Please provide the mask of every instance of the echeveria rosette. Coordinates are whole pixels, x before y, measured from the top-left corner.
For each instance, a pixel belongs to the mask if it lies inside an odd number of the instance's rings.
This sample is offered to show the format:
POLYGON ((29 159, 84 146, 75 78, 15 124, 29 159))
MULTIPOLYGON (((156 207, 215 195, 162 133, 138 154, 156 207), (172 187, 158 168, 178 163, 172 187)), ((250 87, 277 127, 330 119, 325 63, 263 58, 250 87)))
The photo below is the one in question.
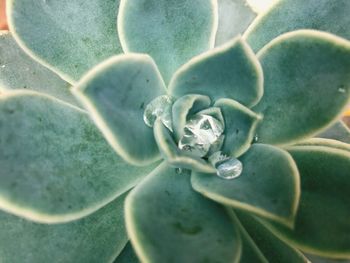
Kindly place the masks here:
POLYGON ((270 253, 252 241, 250 231, 259 231, 278 248, 281 257, 298 262, 306 262, 305 258, 297 251, 278 239, 275 235, 305 251, 331 257, 349 257, 347 234, 350 226, 341 219, 332 227, 333 219, 325 217, 324 221, 311 217, 313 213, 325 212, 330 206, 345 219, 348 212, 341 206, 347 191, 332 192, 332 198, 325 193, 324 207, 318 205, 316 193, 323 191, 321 187, 312 192, 308 182, 316 177, 321 181, 330 173, 338 178, 336 185, 343 181, 346 186, 346 172, 350 167, 349 145, 327 139, 308 139, 337 119, 349 101, 350 42, 328 33, 311 30, 301 30, 282 35, 268 43, 256 56, 242 38, 238 37, 222 46, 209 51, 191 60, 175 72, 167 89, 155 62, 149 56, 135 53, 118 56, 110 59, 85 76, 77 86, 75 93, 81 100, 102 132, 120 156, 134 164, 142 165, 154 162, 159 154, 166 160, 132 191, 126 202, 126 223, 129 236, 136 252, 142 262, 167 262, 175 258, 181 262, 219 259, 225 262, 246 261, 253 256, 263 262, 272 258, 270 253), (196 113, 214 108, 220 108, 225 124, 225 139, 221 150, 226 154, 238 158, 243 164, 243 175, 233 180, 223 180, 215 175, 215 170, 206 159, 191 156, 178 149, 177 144, 186 120, 196 113), (152 129, 144 124, 143 116, 146 105, 159 95, 168 95, 176 99, 172 109, 174 134, 158 119, 152 129), (325 238, 320 238, 324 233, 339 236, 330 242, 325 238), (253 223, 247 225, 239 219, 246 217, 253 223), (309 225, 307 235, 301 234, 305 224, 309 225), (316 231, 312 226, 322 229, 326 225, 328 230, 316 231), (177 168, 185 168, 184 173, 178 173, 177 168), (253 143, 256 134, 258 142, 253 143), (337 206, 333 203, 338 197, 337 206), (265 82, 263 87, 263 71, 265 82))
MULTIPOLYGON (((200 56, 178 69, 193 56, 213 47, 217 20, 215 1, 177 1, 169 5, 162 1, 121 1, 118 18, 119 37, 115 24, 119 1, 36 1, 12 0, 7 2, 10 26, 16 40, 29 55, 56 72, 73 85, 87 71, 103 60, 123 51, 144 52, 152 56, 156 63, 147 55, 131 54, 112 58, 92 70, 80 83, 81 88, 90 80, 104 78, 100 97, 86 96, 85 105, 111 145, 119 154, 115 153, 98 132, 87 114, 67 91, 70 85, 30 59, 26 54, 11 49, 21 67, 6 57, 6 74, 1 75, 1 140, 2 168, 0 190, 1 221, 2 225, 0 259, 11 260, 17 256, 21 260, 30 254, 33 262, 59 260, 64 252, 66 262, 110 261, 118 255, 116 262, 137 262, 129 244, 123 250, 128 238, 122 224, 125 193, 149 174, 128 198, 126 211, 128 234, 139 257, 144 261, 166 262, 170 258, 175 261, 272 262, 306 262, 305 258, 294 247, 316 254, 336 258, 349 258, 348 194, 349 145, 329 139, 309 139, 313 135, 349 142, 349 130, 340 123, 322 134, 317 134, 334 122, 349 96, 348 82, 348 41, 320 32, 302 31, 279 36, 293 30, 308 28, 326 31, 349 39, 347 0, 329 1, 294 1, 282 0, 254 22, 243 37, 257 53, 258 61, 243 39, 237 39, 220 48, 200 56), (189 96, 198 110, 213 113, 219 108, 227 124, 226 134, 235 124, 235 118, 247 131, 241 139, 231 136, 236 145, 227 144, 225 149, 244 163, 244 173, 233 181, 225 181, 210 173, 215 171, 204 160, 176 154, 176 147, 165 139, 178 140, 158 120, 154 132, 144 124, 142 118, 144 108, 151 99, 161 94, 169 94, 186 74, 200 72, 201 89, 196 89, 196 81, 190 83, 197 93, 190 92, 187 83, 180 95, 173 94, 179 99, 189 96), (193 169, 193 174, 178 174, 169 163, 193 169), (120 84, 108 90, 116 76, 113 71, 124 66, 123 73, 119 75, 120 84), (218 66, 202 73, 214 58, 219 58, 218 66), (261 90, 260 62, 265 75, 264 96, 261 90), (161 159, 158 145, 167 161, 150 173, 161 159), (231 68, 240 71, 230 74, 216 70, 231 68), (258 143, 251 144, 254 133, 258 133, 258 143), (40 253, 30 253, 33 247, 41 247, 40 253), (228 54, 242 62, 226 60, 228 54), (237 82, 226 82, 227 77, 236 77, 237 82), (131 70, 134 82, 126 82, 131 70), (26 88, 37 91, 13 91, 20 88, 26 88), (293 63, 295 71, 289 71, 288 63, 293 63), (248 89, 235 90, 238 83, 248 89), (222 74, 220 84, 216 74, 222 74), (291 132, 295 124, 299 130, 291 132), (164 13, 169 19, 164 22, 164 13)), ((230 29, 220 23, 233 20, 220 18, 216 44, 226 41, 236 32, 242 32, 244 26, 230 29)), ((196 110, 190 99, 174 112, 178 133, 186 116, 196 110)), ((219 14, 224 15, 238 1, 219 0, 219 14)), ((2 46, 7 46, 7 36, 0 38, 2 46)), ((244 21, 251 20, 251 13, 244 21)))

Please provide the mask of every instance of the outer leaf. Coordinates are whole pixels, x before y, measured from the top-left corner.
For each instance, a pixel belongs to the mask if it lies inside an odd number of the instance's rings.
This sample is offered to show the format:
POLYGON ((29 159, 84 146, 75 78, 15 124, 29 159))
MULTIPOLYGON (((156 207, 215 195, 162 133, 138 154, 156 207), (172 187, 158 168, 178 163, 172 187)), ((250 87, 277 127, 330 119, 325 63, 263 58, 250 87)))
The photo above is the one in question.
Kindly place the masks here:
POLYGON ((217 28, 218 19, 217 14, 217 2, 214 0, 181 0, 177 1, 159 0, 143 0, 139 1, 127 0, 121 0, 118 18, 118 30, 124 52, 134 52, 150 54, 155 60, 160 69, 165 80, 168 83, 175 70, 194 56, 203 52, 214 46, 215 36, 217 28))
POLYGON ((144 111, 148 103, 157 97, 166 93, 164 83, 155 64, 149 56, 138 54, 128 54, 114 57, 104 62, 87 74, 80 82, 74 92, 89 112, 96 124, 105 136, 107 140, 121 157, 127 161, 135 165, 146 165, 160 159, 159 152, 153 136, 152 128, 147 127, 143 119, 144 111))
POLYGON ((95 65, 107 58, 122 52, 119 42, 116 27, 116 23, 119 0, 96 0, 92 1, 78 0, 65 0, 55 1, 47 0, 39 1, 17 0, 7 0, 7 12, 9 19, 9 24, 11 31, 18 42, 26 52, 57 73, 64 79, 71 83, 77 80, 86 72, 95 65))
POLYGON ((67 102, 78 106, 78 104, 69 89, 70 85, 64 81, 55 74, 32 59, 28 55, 22 51, 14 40, 9 31, 0 31, 0 59, 1 63, 0 72, 0 91, 3 91, 15 89, 29 89, 48 94, 67 102))
POLYGON ((163 124, 160 120, 156 120, 154 127, 154 135, 161 154, 167 161, 172 167, 182 168, 199 171, 206 173, 212 173, 216 171, 213 166, 203 159, 198 157, 198 158, 192 156, 183 151, 178 148, 171 133, 163 124))
POLYGON ((174 134, 177 140, 181 138, 183 134, 183 130, 186 124, 187 119, 188 115, 192 115, 196 113, 201 110, 208 108, 211 103, 210 97, 196 94, 189 94, 182 97, 175 101, 172 108, 172 116, 173 122, 174 134))
POLYGON ((237 157, 241 155, 248 150, 251 144, 256 133, 256 128, 258 124, 261 119, 261 117, 252 111, 237 102, 233 100, 227 99, 219 99, 215 104, 215 106, 220 108, 222 112, 225 122, 225 138, 224 143, 222 147, 222 151, 227 154, 233 156, 237 157))
POLYGON ((324 0, 292 0, 279 0, 267 12, 260 15, 251 25, 246 32, 244 36, 255 52, 256 52, 273 39, 284 33, 301 29, 314 29, 329 32, 350 40, 350 30, 349 26, 350 22, 349 12, 350 8, 350 2, 347 0, 338 0, 334 1, 324 0))
POLYGON ((239 262, 242 263, 268 263, 267 259, 265 257, 259 249, 255 243, 244 228, 234 212, 232 210, 232 215, 234 224, 239 228, 242 241, 242 254, 239 262))
POLYGON ((329 259, 325 258, 312 255, 306 254, 306 256, 310 259, 312 263, 350 263, 350 258, 349 260, 343 259, 345 260, 329 259))
POLYGON ((214 49, 194 58, 179 69, 173 77, 169 85, 169 93, 176 97, 179 97, 188 94, 201 94, 209 96, 214 101, 221 98, 232 98, 247 106, 253 106, 259 101, 263 93, 263 75, 261 67, 257 59, 254 54, 245 42, 239 36, 223 46, 214 49))
POLYGON ((16 91, 0 97, 0 150, 0 208, 11 213, 36 221, 50 223, 65 222, 82 217, 95 211, 132 187, 144 176, 156 166, 154 165, 142 168, 131 167, 118 157, 98 131, 86 113, 77 108, 47 96, 32 92, 20 92, 16 91))
POLYGON ((350 212, 349 206, 350 200, 349 192, 350 186, 350 179, 349 175, 350 167, 350 153, 342 150, 332 149, 330 147, 308 146, 297 146, 289 149, 289 150, 297 164, 301 175, 301 196, 300 203, 296 217, 294 231, 279 225, 269 223, 269 227, 279 236, 286 240, 291 244, 298 247, 304 251, 321 256, 333 258, 350 258, 350 222, 349 224, 350 212))
POLYGON ((236 211, 237 214, 241 222, 251 238, 252 238, 257 246, 263 253, 267 259, 271 262, 296 263, 307 263, 308 261, 298 250, 290 246, 278 238, 270 231, 260 222, 253 217, 244 212, 236 211))
POLYGON ((350 131, 349 129, 344 122, 340 121, 338 121, 332 126, 328 129, 316 135, 316 137, 326 138, 333 139, 345 142, 346 143, 350 143, 350 131))
POLYGON ((341 116, 350 100, 350 42, 326 33, 308 30, 301 30, 292 33, 288 33, 274 40, 260 51, 258 55, 264 71, 265 82, 263 98, 254 110, 264 115, 264 120, 258 129, 259 141, 264 143, 279 144, 292 143, 318 133, 321 129, 325 128, 334 120, 341 116))
POLYGON ((249 150, 240 159, 243 164, 243 171, 240 177, 232 180, 224 180, 213 174, 206 174, 194 172, 191 179, 194 189, 209 198, 226 205, 251 212, 258 215, 278 221, 290 227, 293 223, 294 217, 299 200, 300 190, 298 171, 293 160, 288 153, 275 147, 261 144, 253 144, 249 150))
POLYGON ((232 38, 244 32, 251 22, 256 16, 256 13, 253 12, 251 8, 247 5, 245 0, 218 0, 218 5, 219 21, 215 44, 217 46, 223 44, 228 41, 232 38))
POLYGON ((127 243, 127 244, 123 250, 118 256, 115 260, 114 263, 138 263, 140 262, 137 257, 130 243, 127 243))
POLYGON ((240 256, 241 246, 241 241, 235 225, 232 222, 227 212, 223 207, 205 198, 193 191, 191 187, 189 174, 176 174, 175 169, 163 164, 152 173, 139 185, 133 191, 126 200, 126 223, 129 236, 137 254, 142 262, 162 263, 167 262, 182 262, 186 263, 213 262, 223 263, 230 262, 237 262, 240 256))
MULTIPOLYGON (((330 147, 336 149, 348 151, 350 154, 350 144, 344 143, 336 140, 319 138, 312 138, 302 141, 295 145, 297 146, 301 145, 302 146, 319 146, 330 147)), ((294 147, 292 146, 291 146, 292 148, 294 147)))
POLYGON ((126 243, 128 238, 125 230, 123 209, 124 195, 92 214, 82 219, 69 223, 53 225, 40 224, 31 222, 15 216, 0 212, 0 256, 1 262, 24 262, 31 263, 39 262, 66 263, 107 262, 113 260, 122 250, 126 243))

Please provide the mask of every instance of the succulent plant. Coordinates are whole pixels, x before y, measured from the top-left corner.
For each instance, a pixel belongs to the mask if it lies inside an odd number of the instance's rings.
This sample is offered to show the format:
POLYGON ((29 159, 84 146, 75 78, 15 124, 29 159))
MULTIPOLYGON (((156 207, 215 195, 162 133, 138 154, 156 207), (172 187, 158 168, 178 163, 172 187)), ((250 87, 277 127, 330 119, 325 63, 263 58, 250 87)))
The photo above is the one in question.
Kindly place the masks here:
POLYGON ((0 257, 1 262, 208 262, 309 262, 304 254, 335 259, 350 259, 350 195, 350 130, 338 119, 350 101, 350 2, 346 0, 280 0, 251 23, 254 15, 241 0, 125 0, 95 1, 69 0, 7 0, 10 31, 0 34, 0 257))

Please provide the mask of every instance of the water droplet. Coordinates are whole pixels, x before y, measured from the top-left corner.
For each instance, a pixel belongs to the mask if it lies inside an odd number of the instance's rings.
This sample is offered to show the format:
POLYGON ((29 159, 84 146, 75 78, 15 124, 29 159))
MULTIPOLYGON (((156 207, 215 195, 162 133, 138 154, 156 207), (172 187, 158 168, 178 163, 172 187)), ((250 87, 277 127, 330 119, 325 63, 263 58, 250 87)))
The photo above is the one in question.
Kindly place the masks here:
POLYGON ((184 128, 184 133, 183 137, 179 140, 178 147, 182 150, 187 152, 194 156, 199 157, 204 157, 210 152, 216 151, 220 149, 222 145, 224 137, 222 134, 224 130, 224 126, 221 122, 209 115, 200 114, 196 115, 187 122, 184 128))
POLYGON ((241 175, 241 174, 243 170, 243 166, 241 162, 237 159, 233 158, 229 158, 229 159, 219 162, 216 164, 217 174, 220 177, 224 179, 232 179, 236 178, 241 175))
POLYGON ((183 169, 181 168, 175 168, 175 173, 178 174, 182 174, 183 173, 183 169))
POLYGON ((345 93, 347 91, 343 88, 338 88, 338 92, 343 93, 345 93))
POLYGON ((146 107, 144 112, 144 116, 143 116, 145 124, 150 127, 153 127, 154 123, 158 117, 159 118, 160 118, 163 124, 171 131, 173 131, 172 128, 172 106, 174 102, 174 100, 171 96, 163 95, 156 98, 149 103, 146 107))
POLYGON ((1 65, 1 68, 5 68, 7 66, 5 65, 1 65))
POLYGON ((253 139, 253 143, 257 143, 259 139, 258 135, 256 134, 253 139))

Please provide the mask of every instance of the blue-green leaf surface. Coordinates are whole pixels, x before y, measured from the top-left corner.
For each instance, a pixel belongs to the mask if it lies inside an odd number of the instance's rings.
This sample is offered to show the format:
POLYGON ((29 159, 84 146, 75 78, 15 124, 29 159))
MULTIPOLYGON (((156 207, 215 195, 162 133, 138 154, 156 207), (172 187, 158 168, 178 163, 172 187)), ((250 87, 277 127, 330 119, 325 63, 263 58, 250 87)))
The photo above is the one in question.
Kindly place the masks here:
POLYGON ((259 122, 263 121, 260 116, 255 113, 249 109, 237 102, 233 100, 229 99, 220 99, 213 105, 221 109, 224 118, 225 126, 225 138, 224 143, 222 147, 222 152, 228 155, 232 156, 237 157, 241 155, 248 150, 256 134, 256 128, 259 122))
POLYGON ((209 51, 194 58, 187 63, 178 70, 173 77, 169 85, 169 93, 176 97, 179 97, 188 94, 200 94, 209 96, 214 101, 221 98, 231 98, 249 107, 255 105, 260 99, 263 93, 263 73, 259 62, 247 44, 239 36, 224 45, 209 51))
POLYGON ((237 217, 235 211, 231 211, 231 216, 235 225, 237 226, 240 231, 240 233, 242 241, 242 252, 241 257, 239 262, 242 263, 268 263, 267 259, 265 257, 250 236, 237 217))
POLYGON ((157 97, 166 93, 165 86, 155 63, 149 56, 138 54, 127 54, 113 57, 102 63, 90 72, 82 79, 74 90, 74 92, 89 112, 96 124, 105 136, 107 140, 121 157, 133 164, 139 166, 149 164, 161 158, 153 136, 153 132, 152 128, 146 125, 143 118, 145 109, 150 102, 157 97))
POLYGON ((168 166, 164 163, 152 173, 140 184, 133 190, 126 200, 126 224, 129 237, 137 254, 142 262, 162 263, 167 262, 189 262, 193 263, 210 262, 226 263, 231 262, 238 262, 241 249, 241 240, 237 229, 225 208, 203 197, 192 189, 190 182, 190 176, 187 172, 180 174, 176 173, 175 169, 168 166))
POLYGON ((42 0, 38 1, 18 0, 7 0, 7 12, 9 20, 9 26, 19 44, 32 56, 56 72, 64 79, 72 83, 76 81, 91 68, 108 57, 115 55, 122 52, 118 37, 116 24, 119 0, 95 0, 91 1, 79 0, 42 0))
POLYGON ((129 241, 122 251, 114 261, 113 263, 138 263, 140 262, 137 257, 134 251, 130 242, 129 241))
POLYGON ((321 130, 326 128, 341 116, 350 101, 350 42, 327 33, 310 30, 300 30, 278 37, 262 49, 258 54, 264 73, 264 95, 261 101, 253 110, 264 115, 264 119, 257 131, 260 143, 283 144, 293 143, 316 134, 321 130))
POLYGON ((349 191, 350 187, 350 179, 349 175, 350 167, 350 153, 347 151, 321 146, 295 146, 288 149, 296 163, 300 172, 301 184, 301 196, 297 214, 296 215, 294 229, 288 229, 280 225, 274 223, 268 222, 268 226, 280 237, 284 239, 290 244, 299 248, 306 252, 330 258, 350 258, 350 211, 349 207, 350 201, 349 191))
POLYGON ((39 263, 43 262, 62 263, 110 262, 120 253, 127 242, 128 238, 126 232, 124 222, 124 210, 123 210, 125 195, 118 197, 118 198, 87 217, 72 222, 61 224, 41 224, 28 221, 22 218, 11 215, 1 211, 0 214, 0 260, 4 263, 39 263))
POLYGON ((0 31, 0 91, 3 91, 17 89, 28 89, 48 94, 57 98, 75 105, 79 105, 70 91, 70 84, 64 81, 54 73, 43 66, 31 58, 24 52, 20 48, 13 38, 9 31, 0 31))
POLYGON ((269 11, 261 14, 251 25, 246 32, 244 36, 255 52, 256 51, 260 50, 262 47, 275 38, 284 33, 301 29, 314 29, 328 32, 350 40, 350 18, 349 14, 350 6, 350 1, 346 0, 279 0, 269 9, 269 11))
POLYGON ((90 119, 87 113, 75 107, 51 97, 28 91, 15 91, 0 96, 0 204, 0 208, 6 211, 35 221, 50 223, 65 222, 82 217, 95 211, 132 187, 143 177, 147 175, 156 165, 141 168, 130 166, 119 157, 108 144, 90 119))
POLYGON ((286 151, 272 146, 260 144, 253 144, 249 150, 240 158, 239 158, 243 165, 243 170, 240 176, 231 180, 226 180, 219 177, 214 174, 207 174, 194 172, 191 179, 193 188, 205 196, 218 202, 236 208, 248 211, 255 214, 278 221, 290 227, 293 225, 294 217, 299 200, 300 192, 300 187, 298 171, 296 166, 292 158, 286 151))
POLYGON ((121 42, 124 51, 129 52, 146 53, 152 56, 158 65, 166 83, 168 83, 176 69, 193 57, 213 47, 218 23, 217 4, 216 0, 179 0, 175 1, 163 0, 121 0, 118 18, 118 29, 121 42))
POLYGON ((244 228, 248 233, 251 238, 252 238, 259 249, 270 262, 296 263, 308 263, 308 261, 302 253, 295 248, 289 245, 283 241, 278 238, 270 231, 260 222, 252 216, 242 211, 235 211, 242 224, 244 228))

